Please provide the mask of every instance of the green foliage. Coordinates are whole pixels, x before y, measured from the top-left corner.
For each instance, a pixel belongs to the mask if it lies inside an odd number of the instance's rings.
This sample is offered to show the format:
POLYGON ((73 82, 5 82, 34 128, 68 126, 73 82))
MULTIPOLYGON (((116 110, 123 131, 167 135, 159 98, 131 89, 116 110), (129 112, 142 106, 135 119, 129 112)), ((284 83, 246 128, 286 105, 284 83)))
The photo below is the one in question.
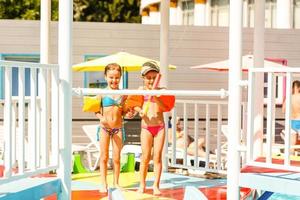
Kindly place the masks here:
MULTIPOLYGON (((141 19, 139 14, 140 0, 73 0, 74 14, 74 21, 83 21, 106 22, 121 22, 136 23, 140 23, 141 19)), ((0 0, 0 19, 17 19, 36 20, 40 20, 40 0, 0 0)), ((58 20, 58 0, 52 0, 51 2, 52 12, 52 20, 58 20)))
MULTIPOLYGON (((16 19, 35 20, 39 20, 40 18, 40 0, 0 0, 0 19, 16 19)), ((52 0, 52 20, 57 20, 58 18, 58 0, 52 0)))
POLYGON ((139 14, 140 0, 100 0, 102 1, 94 0, 74 0, 74 21, 81 21, 116 22, 140 23, 141 19, 139 14))

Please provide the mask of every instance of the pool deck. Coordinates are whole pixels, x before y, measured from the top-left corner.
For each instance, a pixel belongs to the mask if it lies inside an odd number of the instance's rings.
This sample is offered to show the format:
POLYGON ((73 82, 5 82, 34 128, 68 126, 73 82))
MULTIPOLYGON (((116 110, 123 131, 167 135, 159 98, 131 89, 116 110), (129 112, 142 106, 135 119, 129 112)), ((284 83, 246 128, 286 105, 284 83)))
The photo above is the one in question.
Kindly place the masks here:
MULTIPOLYGON (((122 190, 122 195, 127 199, 144 199, 169 199, 180 200, 184 198, 185 186, 193 186, 197 188, 202 192, 210 199, 226 199, 226 179, 220 178, 208 179, 182 175, 173 173, 163 173, 161 179, 161 184, 160 186, 162 194, 158 196, 153 196, 151 187, 154 180, 154 173, 149 171, 146 184, 147 186, 146 191, 143 195, 137 192, 136 191, 139 185, 139 172, 128 172, 126 173, 120 173, 120 185, 123 189, 122 190)), ((75 200, 84 199, 91 200, 108 199, 107 194, 103 194, 99 193, 100 183, 100 177, 99 173, 89 173, 85 174, 76 174, 72 176, 72 199, 75 200)), ((111 185, 112 183, 112 172, 108 172, 108 184, 111 185)), ((241 193, 246 194, 250 191, 249 190, 245 190, 241 193)))

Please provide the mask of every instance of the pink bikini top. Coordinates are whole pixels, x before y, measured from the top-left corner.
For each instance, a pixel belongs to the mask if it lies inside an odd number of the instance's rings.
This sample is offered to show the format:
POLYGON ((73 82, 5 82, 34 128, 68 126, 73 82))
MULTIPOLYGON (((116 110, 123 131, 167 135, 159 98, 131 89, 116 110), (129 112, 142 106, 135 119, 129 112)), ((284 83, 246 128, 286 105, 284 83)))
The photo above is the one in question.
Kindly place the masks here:
POLYGON ((154 103, 155 102, 153 97, 152 99, 152 96, 148 95, 147 95, 145 96, 144 97, 144 102, 148 102, 148 101, 150 97, 150 102, 154 103))

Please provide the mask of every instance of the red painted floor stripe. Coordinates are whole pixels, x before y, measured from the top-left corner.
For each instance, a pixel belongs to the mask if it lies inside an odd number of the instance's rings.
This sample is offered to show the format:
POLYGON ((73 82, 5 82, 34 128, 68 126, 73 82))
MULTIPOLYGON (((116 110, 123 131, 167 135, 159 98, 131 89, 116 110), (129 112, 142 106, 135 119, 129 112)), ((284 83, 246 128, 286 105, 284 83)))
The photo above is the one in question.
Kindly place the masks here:
MULTIPOLYGON (((240 171, 243 173, 279 173, 292 172, 287 170, 282 170, 270 168, 261 167, 251 166, 246 166, 240 171)), ((273 158, 272 161, 273 164, 284 164, 284 160, 282 159, 277 159, 273 158)), ((294 166, 300 166, 300 161, 297 161, 291 160, 291 165, 294 166)), ((261 157, 256 160, 258 162, 266 162, 266 158, 265 157, 261 157)))

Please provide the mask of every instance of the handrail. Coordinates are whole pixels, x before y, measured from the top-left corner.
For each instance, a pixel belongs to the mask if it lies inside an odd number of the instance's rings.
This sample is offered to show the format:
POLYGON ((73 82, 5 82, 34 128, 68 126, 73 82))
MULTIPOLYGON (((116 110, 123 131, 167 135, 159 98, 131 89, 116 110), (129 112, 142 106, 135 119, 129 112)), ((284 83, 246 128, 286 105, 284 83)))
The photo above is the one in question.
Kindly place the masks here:
POLYGON ((265 72, 282 73, 289 73, 287 72, 294 73, 300 73, 300 67, 294 67, 296 68, 291 67, 273 68, 270 67, 266 68, 251 68, 250 67, 249 72, 255 72, 253 73, 261 72, 265 72))
POLYGON ((58 64, 43 64, 39 63, 25 62, 8 61, 0 60, 0 67, 10 67, 27 68, 37 68, 52 69, 56 69, 58 68, 58 64))
POLYGON ((126 90, 128 89, 118 90, 99 89, 81 88, 73 88, 73 95, 77 96, 88 95, 99 95, 103 94, 110 95, 165 95, 186 96, 198 96, 215 97, 219 97, 224 98, 228 96, 228 92, 224 89, 212 91, 202 90, 126 90))

